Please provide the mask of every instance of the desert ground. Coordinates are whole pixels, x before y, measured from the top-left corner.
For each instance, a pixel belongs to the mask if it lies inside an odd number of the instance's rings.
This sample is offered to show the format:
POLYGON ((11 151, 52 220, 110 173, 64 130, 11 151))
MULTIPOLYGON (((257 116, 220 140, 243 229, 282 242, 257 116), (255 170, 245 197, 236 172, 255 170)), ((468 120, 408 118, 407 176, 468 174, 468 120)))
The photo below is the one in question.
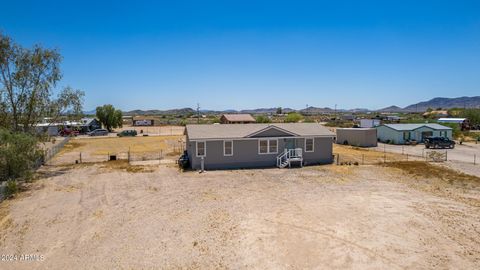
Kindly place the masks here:
MULTIPOLYGON (((0 204, 0 254, 22 254, 43 255, 42 260, 0 262, 0 269, 333 269, 480 269, 480 178, 450 169, 446 166, 414 161, 404 161, 375 165, 344 166, 330 165, 306 167, 299 169, 275 169, 193 172, 182 172, 172 165, 133 166, 124 161, 46 166, 41 169, 37 180, 30 184, 26 191, 0 204)), ((345 152, 356 150, 348 147, 345 152)))

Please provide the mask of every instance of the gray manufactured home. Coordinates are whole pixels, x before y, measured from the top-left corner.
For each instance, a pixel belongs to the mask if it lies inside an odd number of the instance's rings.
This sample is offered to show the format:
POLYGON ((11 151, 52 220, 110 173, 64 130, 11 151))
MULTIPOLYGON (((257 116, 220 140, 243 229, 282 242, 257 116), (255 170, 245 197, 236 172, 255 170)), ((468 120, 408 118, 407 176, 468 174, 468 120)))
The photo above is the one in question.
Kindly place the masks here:
POLYGON ((192 169, 198 169, 202 168, 202 161, 205 169, 225 169, 271 167, 285 167, 293 165, 301 165, 324 164, 333 162, 332 149, 333 139, 335 135, 322 125, 315 123, 278 123, 273 124, 223 124, 201 125, 187 125, 185 130, 186 140, 186 148, 192 169))

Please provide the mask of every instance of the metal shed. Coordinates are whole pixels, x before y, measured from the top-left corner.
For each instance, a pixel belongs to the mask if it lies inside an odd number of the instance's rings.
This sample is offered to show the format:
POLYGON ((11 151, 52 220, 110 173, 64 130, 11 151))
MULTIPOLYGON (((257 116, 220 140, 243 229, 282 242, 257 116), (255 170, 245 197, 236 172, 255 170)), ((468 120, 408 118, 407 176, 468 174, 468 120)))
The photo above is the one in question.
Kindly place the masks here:
POLYGON ((363 147, 373 147, 377 146, 377 130, 374 128, 336 128, 336 144, 342 144, 363 147))

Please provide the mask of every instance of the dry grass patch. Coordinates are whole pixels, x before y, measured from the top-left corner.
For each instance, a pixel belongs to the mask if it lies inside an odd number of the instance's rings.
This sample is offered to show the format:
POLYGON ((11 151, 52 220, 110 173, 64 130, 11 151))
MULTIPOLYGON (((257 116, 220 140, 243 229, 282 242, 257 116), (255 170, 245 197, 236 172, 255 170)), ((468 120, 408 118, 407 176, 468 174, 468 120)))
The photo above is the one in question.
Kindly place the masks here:
POLYGON ((397 161, 406 160, 407 157, 403 155, 394 153, 386 153, 368 149, 369 148, 362 148, 353 146, 334 144, 333 147, 333 154, 340 158, 340 162, 350 162, 352 163, 357 162, 360 164, 373 164, 382 163, 386 160, 387 161, 397 161))
POLYGON ((480 194, 480 177, 463 173, 443 166, 430 164, 431 163, 420 161, 402 161, 400 162, 390 162, 385 164, 384 167, 389 168, 393 168, 402 172, 411 177, 392 177, 391 180, 403 183, 418 190, 431 193, 442 197, 454 200, 476 207, 480 207, 480 200, 477 195, 480 194))
POLYGON ((396 168, 416 177, 435 178, 450 181, 472 181, 480 183, 480 177, 475 176, 463 173, 443 166, 437 166, 427 162, 421 161, 399 161, 395 162, 388 162, 383 166, 396 168))
POLYGON ((100 163, 98 164, 101 164, 101 168, 105 169, 114 170, 123 170, 127 172, 133 173, 152 172, 154 171, 154 168, 147 166, 132 165, 126 160, 117 160, 115 161, 111 161, 100 163))
POLYGON ((151 153, 153 152, 158 153, 162 152, 166 153, 171 152, 177 145, 177 147, 182 144, 183 136, 149 136, 143 137, 116 137, 94 138, 78 138, 70 140, 62 150, 62 153, 66 153, 74 151, 89 153, 96 155, 106 155, 110 153, 126 153, 129 151, 132 153, 151 153))

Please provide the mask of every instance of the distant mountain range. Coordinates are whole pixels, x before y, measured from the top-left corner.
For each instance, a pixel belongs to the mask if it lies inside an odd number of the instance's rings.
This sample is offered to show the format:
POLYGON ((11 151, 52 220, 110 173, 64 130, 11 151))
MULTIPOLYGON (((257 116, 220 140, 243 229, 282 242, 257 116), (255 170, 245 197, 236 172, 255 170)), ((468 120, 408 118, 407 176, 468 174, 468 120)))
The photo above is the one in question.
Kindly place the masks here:
MULTIPOLYGON (((469 97, 447 98, 439 97, 407 106, 403 108, 394 105, 376 110, 372 110, 364 108, 347 109, 337 109, 337 110, 327 107, 322 108, 318 107, 310 107, 300 110, 296 110, 289 108, 282 108, 282 113, 288 113, 293 111, 297 111, 301 113, 312 114, 325 114, 337 112, 349 113, 370 112, 424 112, 429 108, 435 109, 440 108, 444 109, 457 108, 480 108, 480 96, 475 96, 473 97, 469 97)), ((196 110, 189 108, 179 108, 181 109, 159 110, 139 110, 123 111, 124 115, 181 115, 196 114, 196 110)), ((239 113, 262 114, 271 114, 276 113, 277 108, 259 108, 257 109, 235 110, 199 110, 203 114, 239 113)), ((85 111, 84 114, 89 115, 95 115, 95 110, 91 111, 85 111)))

